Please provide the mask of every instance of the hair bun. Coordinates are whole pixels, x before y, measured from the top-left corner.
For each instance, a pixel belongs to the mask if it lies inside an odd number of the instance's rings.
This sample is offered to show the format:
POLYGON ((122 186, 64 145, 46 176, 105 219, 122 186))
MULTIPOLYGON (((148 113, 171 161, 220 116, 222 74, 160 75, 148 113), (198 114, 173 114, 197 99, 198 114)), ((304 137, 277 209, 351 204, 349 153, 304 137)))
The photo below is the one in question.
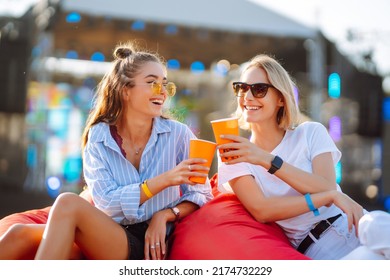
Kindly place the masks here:
POLYGON ((122 46, 123 47, 119 47, 115 50, 114 55, 116 58, 120 59, 124 59, 130 56, 133 52, 133 50, 132 49, 128 47, 124 47, 122 46))

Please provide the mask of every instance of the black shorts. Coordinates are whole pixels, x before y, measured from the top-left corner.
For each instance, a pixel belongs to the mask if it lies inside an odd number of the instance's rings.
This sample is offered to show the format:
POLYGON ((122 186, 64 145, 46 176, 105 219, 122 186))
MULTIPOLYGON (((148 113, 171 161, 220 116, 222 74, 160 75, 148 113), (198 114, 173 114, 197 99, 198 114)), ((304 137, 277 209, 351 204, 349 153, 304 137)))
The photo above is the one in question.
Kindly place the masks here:
POLYGON ((144 258, 145 233, 148 227, 148 223, 144 222, 139 223, 130 225, 121 225, 124 229, 126 233, 128 242, 128 249, 130 253, 129 254, 128 259, 131 260, 143 260, 144 258))

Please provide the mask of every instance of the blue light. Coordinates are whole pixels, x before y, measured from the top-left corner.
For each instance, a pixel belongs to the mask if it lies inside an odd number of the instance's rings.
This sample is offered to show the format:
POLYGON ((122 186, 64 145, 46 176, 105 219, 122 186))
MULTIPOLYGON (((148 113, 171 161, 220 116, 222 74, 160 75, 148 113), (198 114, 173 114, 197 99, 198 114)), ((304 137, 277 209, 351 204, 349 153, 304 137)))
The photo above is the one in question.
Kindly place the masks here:
POLYGON ((177 34, 178 30, 177 26, 175 25, 168 25, 167 27, 166 25, 165 32, 166 34, 173 35, 177 34))
POLYGON ((390 196, 389 196, 385 198, 384 203, 384 208, 388 211, 390 211, 390 196))
POLYGON ((145 29, 145 22, 141 20, 137 20, 133 22, 131 27, 133 31, 134 30, 137 31, 141 31, 145 29))
POLYGON ((171 59, 167 61, 167 68, 170 70, 179 70, 180 68, 180 62, 176 59, 171 59))
POLYGON ((46 181, 47 191, 49 195, 49 196, 54 198, 58 196, 59 195, 62 184, 60 179, 59 178, 54 176, 49 176, 46 181))
POLYGON ((188 96, 192 95, 192 91, 190 89, 186 88, 181 91, 181 92, 183 95, 188 96))
POLYGON ((93 61, 97 61, 101 62, 105 61, 105 57, 103 53, 99 52, 96 52, 92 54, 91 59, 93 61))
POLYGON ((81 15, 79 13, 75 12, 73 12, 69 13, 66 17, 66 22, 71 23, 77 23, 81 21, 81 15))
POLYGON ((192 63, 190 68, 192 73, 197 74, 199 74, 204 72, 205 71, 205 67, 203 63, 199 61, 196 61, 192 63))
POLYGON ((390 121, 390 97, 385 97, 383 101, 383 119, 386 121, 390 121))
POLYGON ((217 75, 222 76, 226 76, 228 72, 228 70, 229 70, 225 64, 219 63, 214 67, 214 71, 217 75))
POLYGON ((341 90, 341 80, 339 74, 335 73, 333 73, 329 75, 328 82, 328 94, 330 98, 336 99, 340 98, 341 90))
POLYGON ((69 59, 78 59, 78 53, 76 51, 72 50, 71 50, 67 52, 65 57, 69 59))
POLYGON ((32 49, 31 53, 32 57, 39 57, 42 53, 42 48, 40 46, 36 46, 32 49))
POLYGON ((335 167, 336 179, 336 183, 339 184, 340 184, 340 183, 342 179, 342 164, 340 160, 336 165, 335 167))

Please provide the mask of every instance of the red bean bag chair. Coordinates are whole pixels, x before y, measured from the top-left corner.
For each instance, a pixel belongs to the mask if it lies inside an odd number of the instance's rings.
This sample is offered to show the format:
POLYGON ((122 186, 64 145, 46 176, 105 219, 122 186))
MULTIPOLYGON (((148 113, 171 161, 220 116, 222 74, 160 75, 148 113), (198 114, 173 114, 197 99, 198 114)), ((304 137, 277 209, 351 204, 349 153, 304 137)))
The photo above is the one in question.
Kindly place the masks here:
POLYGON ((275 223, 268 223, 264 224, 256 221, 243 206, 234 194, 219 194, 216 187, 217 178, 215 174, 211 181, 213 187, 214 199, 192 214, 184 218, 176 227, 171 239, 168 259, 183 260, 299 260, 308 260, 309 258, 295 250, 290 243, 281 228, 275 223))
POLYGON ((18 223, 23 224, 44 224, 46 223, 51 206, 48 206, 48 207, 40 209, 29 210, 27 211, 15 213, 7 216, 0 220, 0 236, 8 230, 8 228, 14 224, 18 223))
MULTIPOLYGON (((29 210, 22 212, 11 214, 0 219, 0 236, 7 231, 9 227, 16 223, 25 224, 46 224, 51 206, 46 207, 41 209, 35 209, 29 210)), ((94 204, 88 192, 83 190, 79 195, 88 201, 92 204, 94 204)))

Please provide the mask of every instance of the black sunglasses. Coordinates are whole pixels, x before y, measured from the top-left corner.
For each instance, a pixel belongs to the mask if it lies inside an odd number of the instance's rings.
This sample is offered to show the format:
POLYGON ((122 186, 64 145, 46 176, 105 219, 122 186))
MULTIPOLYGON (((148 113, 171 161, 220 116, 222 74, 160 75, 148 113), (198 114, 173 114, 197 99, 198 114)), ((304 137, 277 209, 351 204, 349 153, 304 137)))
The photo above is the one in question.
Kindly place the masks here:
POLYGON ((233 82, 233 90, 236 97, 243 97, 246 92, 250 89, 252 94, 255 98, 261 98, 265 97, 270 87, 275 88, 273 85, 265 83, 259 83, 249 84, 241 82, 233 82))

